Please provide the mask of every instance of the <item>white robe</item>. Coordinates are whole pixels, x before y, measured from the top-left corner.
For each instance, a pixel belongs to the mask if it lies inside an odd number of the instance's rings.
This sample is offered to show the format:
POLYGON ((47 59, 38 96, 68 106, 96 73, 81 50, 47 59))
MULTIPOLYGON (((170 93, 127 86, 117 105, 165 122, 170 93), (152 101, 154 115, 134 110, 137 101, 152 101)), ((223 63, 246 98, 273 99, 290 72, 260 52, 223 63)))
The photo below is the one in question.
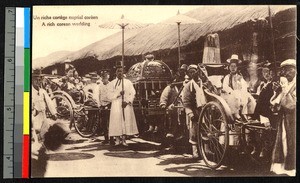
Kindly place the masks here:
POLYGON ((132 103, 127 105, 124 109, 125 121, 123 117, 122 104, 122 98, 120 94, 122 90, 122 82, 117 79, 117 78, 115 79, 109 83, 110 88, 109 97, 111 101, 111 108, 109 124, 109 136, 110 136, 133 135, 138 134, 138 130, 135 116, 132 104, 136 93, 134 88, 133 85, 130 80, 126 79, 123 79, 124 83, 124 101, 128 103, 128 102, 132 103))
POLYGON ((91 83, 87 85, 86 85, 83 90, 84 90, 86 97, 86 98, 90 97, 88 95, 91 93, 87 91, 91 90, 92 91, 91 95, 93 99, 94 99, 97 104, 98 108, 100 105, 100 97, 99 99, 100 94, 99 89, 99 85, 95 83, 91 83))
POLYGON ((237 74, 232 77, 232 89, 229 85, 230 80, 229 82, 230 75, 229 74, 224 77, 223 84, 223 89, 226 93, 221 95, 222 96, 228 104, 233 114, 238 114, 239 112, 240 107, 242 107, 242 114, 253 114, 256 104, 256 102, 252 95, 248 92, 247 91, 247 87, 248 87, 246 82, 242 77, 242 76, 237 74))

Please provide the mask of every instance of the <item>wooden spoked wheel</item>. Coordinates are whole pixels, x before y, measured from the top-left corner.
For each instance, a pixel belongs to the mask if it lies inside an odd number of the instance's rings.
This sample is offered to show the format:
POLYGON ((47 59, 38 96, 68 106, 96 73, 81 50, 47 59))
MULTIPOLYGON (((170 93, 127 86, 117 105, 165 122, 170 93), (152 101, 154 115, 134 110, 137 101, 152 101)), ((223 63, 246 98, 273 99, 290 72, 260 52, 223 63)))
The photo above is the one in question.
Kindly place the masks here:
POLYGON ((214 101, 211 101, 204 106, 200 114, 198 122, 198 146, 204 161, 209 168, 215 169, 221 166, 227 151, 229 143, 229 132, 227 120, 225 113, 223 109, 219 103, 214 101))

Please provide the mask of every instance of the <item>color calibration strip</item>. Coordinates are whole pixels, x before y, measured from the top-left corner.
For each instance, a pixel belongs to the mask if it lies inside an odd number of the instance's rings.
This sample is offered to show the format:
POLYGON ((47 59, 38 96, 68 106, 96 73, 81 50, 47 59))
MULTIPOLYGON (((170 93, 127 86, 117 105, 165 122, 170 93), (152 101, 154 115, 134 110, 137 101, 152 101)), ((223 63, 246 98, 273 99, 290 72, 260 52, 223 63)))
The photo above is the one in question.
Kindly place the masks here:
POLYGON ((23 31, 24 39, 24 58, 23 63, 24 67, 23 72, 24 70, 24 80, 23 78, 24 84, 23 82, 24 86, 23 103, 23 144, 22 169, 22 178, 29 178, 29 161, 30 153, 29 155, 30 143, 30 134, 29 136, 30 128, 29 121, 31 120, 29 119, 30 113, 30 23, 31 17, 30 12, 30 8, 25 8, 23 9, 24 21, 24 33, 23 31))
POLYGON ((4 146, 3 161, 3 178, 29 178, 30 138, 29 134, 30 100, 30 16, 30 8, 24 8, 6 7, 5 28, 5 42, 4 91, 4 138, 3 142, 4 146))

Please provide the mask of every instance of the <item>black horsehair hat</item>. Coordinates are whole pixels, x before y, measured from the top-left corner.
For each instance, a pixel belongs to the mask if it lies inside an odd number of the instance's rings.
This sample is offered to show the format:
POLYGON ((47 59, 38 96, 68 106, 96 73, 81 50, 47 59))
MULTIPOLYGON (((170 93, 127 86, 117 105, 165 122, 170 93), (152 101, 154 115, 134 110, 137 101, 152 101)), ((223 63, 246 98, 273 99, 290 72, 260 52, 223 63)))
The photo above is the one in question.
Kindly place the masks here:
MULTIPOLYGON (((122 68, 122 62, 123 61, 117 61, 115 66, 113 67, 116 69, 122 68)), ((123 66, 124 69, 126 67, 124 66, 123 66)))

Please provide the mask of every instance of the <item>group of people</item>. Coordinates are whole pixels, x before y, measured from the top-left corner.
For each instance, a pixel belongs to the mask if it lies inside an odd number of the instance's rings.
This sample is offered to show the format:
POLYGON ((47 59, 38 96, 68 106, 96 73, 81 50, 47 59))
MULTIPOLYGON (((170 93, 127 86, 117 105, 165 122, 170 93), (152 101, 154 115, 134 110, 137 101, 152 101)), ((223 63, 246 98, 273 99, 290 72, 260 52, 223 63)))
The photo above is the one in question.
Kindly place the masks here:
MULTIPOLYGON (((174 82, 167 86, 163 91, 160 98, 160 108, 166 109, 169 122, 169 126, 166 134, 166 138, 174 139, 174 136, 183 136, 183 129, 187 129, 189 133, 189 141, 191 145, 193 157, 199 158, 199 154, 197 146, 197 122, 202 108, 207 102, 204 92, 204 88, 208 89, 212 92, 222 97, 228 104, 235 120, 242 122, 253 120, 257 120, 267 127, 277 129, 276 141, 273 150, 273 162, 271 170, 277 173, 284 173, 291 174, 295 169, 295 127, 296 93, 296 61, 291 59, 285 61, 281 63, 282 75, 280 82, 276 81, 277 73, 274 72, 274 66, 268 62, 263 64, 260 69, 262 76, 259 80, 259 84, 254 86, 245 81, 239 70, 239 66, 241 62, 237 55, 233 55, 227 60, 229 72, 223 79, 221 92, 209 81, 207 73, 205 69, 193 64, 188 66, 183 64, 176 75, 174 82), (255 100, 253 96, 254 92, 258 96, 255 100), (178 87, 176 83, 182 83, 178 87)), ((95 73, 90 73, 88 77, 88 81, 83 78, 79 77, 77 71, 71 68, 67 73, 67 77, 63 78, 62 84, 68 92, 72 91, 75 96, 79 94, 74 91, 82 90, 85 95, 85 102, 92 98, 96 106, 103 109, 101 115, 102 127, 105 139, 102 143, 105 144, 129 146, 126 142, 126 136, 133 136, 139 133, 133 107, 133 103, 135 95, 135 89, 131 81, 124 77, 124 69, 120 65, 116 67, 116 78, 109 82, 109 72, 103 72, 100 77, 95 73)), ((45 111, 44 107, 38 104, 46 102, 51 113, 56 116, 56 112, 47 93, 42 90, 40 86, 33 90, 37 96, 42 96, 34 99, 33 106, 36 111, 45 111)), ((33 128, 37 131, 42 128, 40 122, 46 118, 43 112, 39 114, 41 119, 33 121, 33 128)))
MULTIPOLYGON (((85 96, 83 101, 84 105, 88 105, 97 107, 101 109, 101 129, 105 139, 102 144, 109 144, 118 146, 120 145, 129 146, 126 142, 126 136, 132 136, 138 134, 138 130, 136 121, 132 105, 134 98, 135 94, 135 90, 130 80, 124 78, 124 74, 123 69, 120 64, 116 66, 116 78, 109 82, 110 76, 107 71, 101 72, 100 77, 96 72, 92 72, 88 74, 78 82, 75 83, 72 88, 68 88, 69 92, 74 93, 81 91, 85 96), (77 88, 76 84, 80 83, 81 81, 83 84, 81 88, 77 88)), ((67 74, 67 78, 74 77, 67 74)), ((71 73, 74 73, 74 69, 71 69, 71 73)), ((65 83, 69 83, 73 84, 69 80, 65 83)))
MULTIPOLYGON (((254 139, 255 143, 253 151, 250 153, 254 155, 258 153, 260 157, 264 157, 267 150, 272 157, 272 164, 271 171, 277 174, 284 174, 293 175, 295 174, 296 140, 295 130, 296 110, 296 60, 290 59, 283 61, 280 66, 280 73, 275 73, 275 65, 268 62, 265 62, 257 68, 262 77, 257 79, 257 85, 245 80, 239 69, 242 61, 234 54, 227 60, 229 72, 223 79, 221 92, 218 92, 208 79, 206 70, 196 65, 189 65, 186 71, 188 81, 184 81, 184 85, 179 98, 174 97, 178 94, 178 89, 171 85, 166 88, 162 94, 161 99, 161 105, 163 109, 167 107, 172 110, 178 101, 183 105, 187 118, 187 127, 189 130, 190 138, 189 142, 191 143, 194 157, 198 157, 196 136, 197 122, 201 109, 207 102, 203 90, 205 88, 210 90, 211 92, 220 96, 226 101, 231 111, 234 120, 243 123, 259 122, 268 129, 274 129, 263 132, 261 140, 254 139), (268 140, 269 146, 267 147, 262 144, 268 140), (179 101, 173 99, 175 98, 179 101)), ((169 112, 173 121, 178 121, 179 117, 179 113, 175 112, 169 112)), ((178 122, 175 126, 182 123, 178 122)))

